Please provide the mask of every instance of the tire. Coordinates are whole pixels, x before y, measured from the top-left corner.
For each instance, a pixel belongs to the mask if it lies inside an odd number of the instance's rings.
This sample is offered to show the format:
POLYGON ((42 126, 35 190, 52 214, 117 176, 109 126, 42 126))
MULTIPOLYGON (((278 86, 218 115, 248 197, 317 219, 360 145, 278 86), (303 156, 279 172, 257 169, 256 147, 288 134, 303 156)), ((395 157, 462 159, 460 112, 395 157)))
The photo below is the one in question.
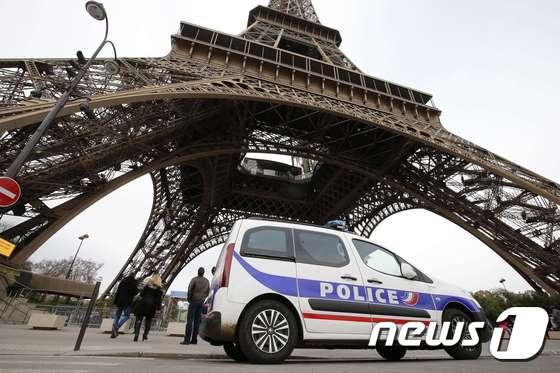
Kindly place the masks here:
POLYGON ((445 351, 453 358, 459 360, 472 360, 476 359, 480 356, 482 349, 482 342, 480 342, 474 346, 462 346, 462 342, 468 334, 467 327, 473 320, 471 316, 460 310, 452 308, 444 311, 442 319, 444 321, 448 321, 452 323, 449 334, 450 338, 453 334, 455 329, 453 324, 458 321, 463 321, 465 324, 463 334, 460 340, 455 346, 445 347, 445 351))
POLYGON ((271 364, 280 363, 286 359, 291 353, 296 345, 298 333, 298 326, 294 315, 288 307, 279 301, 271 300, 262 300, 251 305, 243 314, 240 321, 237 335, 239 348, 250 363, 258 363, 271 364))
POLYGON ((381 346, 376 346, 376 349, 380 356, 389 361, 398 361, 402 359, 405 355, 406 353, 406 348, 398 345, 391 346, 379 345, 381 346))
POLYGON ((242 362, 243 362, 247 361, 247 358, 240 349, 238 345, 232 342, 225 342, 223 346, 225 352, 227 356, 235 361, 242 362))

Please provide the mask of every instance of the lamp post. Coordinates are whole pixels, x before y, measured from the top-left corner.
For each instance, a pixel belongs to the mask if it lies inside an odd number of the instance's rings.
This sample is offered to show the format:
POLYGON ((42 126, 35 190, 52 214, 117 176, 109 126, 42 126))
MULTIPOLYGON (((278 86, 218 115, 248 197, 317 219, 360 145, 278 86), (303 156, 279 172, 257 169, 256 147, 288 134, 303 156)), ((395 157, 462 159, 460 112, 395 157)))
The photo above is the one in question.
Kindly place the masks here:
POLYGON ((80 242, 79 245, 74 257, 66 274, 65 278, 68 279, 69 279, 73 268, 73 266, 78 255, 81 247, 85 239, 89 238, 89 234, 85 234, 77 238, 81 241, 80 242))
MULTIPOLYGON (((105 33, 104 38, 101 43, 91 57, 80 69, 63 95, 59 97, 56 103, 43 120, 36 130, 31 138, 7 170, 5 176, 13 178, 15 177, 35 146, 62 109, 77 86, 101 50, 107 43, 111 44, 114 54, 114 61, 106 61, 105 66, 106 73, 115 74, 119 72, 119 66, 117 58, 116 49, 113 43, 107 39, 108 33, 108 17, 103 4, 95 1, 88 1, 85 6, 88 13, 95 19, 100 21, 105 20, 105 33)), ((79 51, 78 59, 83 61, 83 55, 79 51)))
POLYGON ((507 292, 507 289, 505 285, 506 280, 503 278, 499 280, 499 284, 500 282, 503 286, 505 291, 507 292))

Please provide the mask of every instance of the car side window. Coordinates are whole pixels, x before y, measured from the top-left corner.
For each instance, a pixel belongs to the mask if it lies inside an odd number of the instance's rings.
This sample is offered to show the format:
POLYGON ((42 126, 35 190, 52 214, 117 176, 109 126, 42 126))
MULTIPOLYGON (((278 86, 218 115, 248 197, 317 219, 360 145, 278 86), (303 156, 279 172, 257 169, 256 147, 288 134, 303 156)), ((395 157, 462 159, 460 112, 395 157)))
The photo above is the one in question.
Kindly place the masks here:
POLYGON ((269 258, 286 259, 293 260, 294 256, 291 234, 291 230, 277 227, 259 227, 247 230, 244 236, 241 248, 241 255, 248 256, 253 256, 269 258))
POLYGON ((364 263, 369 267, 380 272, 396 276, 402 276, 399 262, 393 254, 378 246, 369 242, 353 239, 352 241, 364 263))
POLYGON ((296 262, 301 263, 312 264, 325 266, 340 267, 347 265, 349 262, 349 257, 346 249, 341 239, 336 235, 304 230, 294 230, 294 237, 296 257, 296 262))

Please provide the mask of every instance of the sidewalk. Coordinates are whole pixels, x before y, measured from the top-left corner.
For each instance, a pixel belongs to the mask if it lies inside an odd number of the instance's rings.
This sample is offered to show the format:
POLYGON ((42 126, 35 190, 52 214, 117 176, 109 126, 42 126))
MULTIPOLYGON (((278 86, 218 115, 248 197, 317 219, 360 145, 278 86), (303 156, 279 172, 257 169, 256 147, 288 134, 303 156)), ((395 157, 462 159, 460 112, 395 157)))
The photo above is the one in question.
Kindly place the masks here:
MULTIPOLYGON (((121 335, 115 339, 110 339, 108 334, 101 334, 98 329, 88 329, 83 341, 81 350, 75 353, 73 349, 79 330, 78 328, 67 328, 57 331, 31 330, 26 326, 0 325, 0 355, 29 355, 52 356, 110 356, 167 358, 182 359, 227 359, 222 347, 212 346, 200 339, 198 345, 180 346, 181 337, 170 337, 161 332, 154 332, 150 334, 148 342, 133 342, 130 334, 121 335)), ((296 349, 292 354, 292 359, 310 359, 349 360, 380 359, 374 350, 332 350, 310 349, 296 349)), ((407 358, 449 359, 448 355, 442 350, 433 351, 411 351, 407 352, 407 358)), ((545 345, 542 355, 551 355, 560 356, 560 340, 549 340, 545 345)), ((487 344, 483 351, 483 356, 490 356, 487 344)))

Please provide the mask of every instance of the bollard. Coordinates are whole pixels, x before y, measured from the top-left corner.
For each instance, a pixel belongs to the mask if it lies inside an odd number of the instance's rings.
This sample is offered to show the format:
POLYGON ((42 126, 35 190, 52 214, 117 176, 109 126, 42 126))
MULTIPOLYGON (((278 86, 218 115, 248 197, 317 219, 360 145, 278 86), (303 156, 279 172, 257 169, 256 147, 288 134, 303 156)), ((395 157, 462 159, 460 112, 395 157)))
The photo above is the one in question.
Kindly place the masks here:
POLYGON ((92 311, 95 305, 96 300, 98 296, 99 291, 101 282, 97 281, 95 286, 85 315, 83 320, 79 334, 73 351, 79 351, 82 343, 83 338, 91 316, 92 311))

